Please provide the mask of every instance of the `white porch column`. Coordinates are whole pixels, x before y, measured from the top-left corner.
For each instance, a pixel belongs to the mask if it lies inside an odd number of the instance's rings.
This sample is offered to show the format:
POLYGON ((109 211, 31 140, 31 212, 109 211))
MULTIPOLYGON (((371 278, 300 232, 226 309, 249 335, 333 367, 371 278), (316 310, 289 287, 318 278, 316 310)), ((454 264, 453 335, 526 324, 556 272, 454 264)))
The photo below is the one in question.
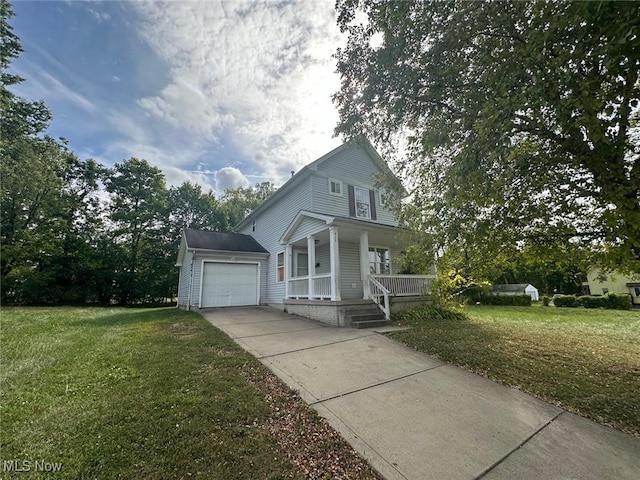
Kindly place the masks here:
POLYGON ((285 290, 285 299, 289 297, 289 280, 291 275, 292 265, 292 247, 290 243, 285 246, 284 261, 284 268, 285 290))
POLYGON ((363 285, 363 299, 370 299, 370 294, 368 281, 369 269, 369 251, 368 232, 364 229, 360 234, 360 262, 361 278, 363 285))
POLYGON ((308 263, 308 298, 310 299, 314 296, 313 285, 313 278, 315 275, 315 236, 311 235, 307 237, 308 263))
POLYGON ((331 288, 331 301, 341 301, 340 286, 340 267, 339 250, 338 227, 330 227, 329 230, 330 258, 331 288))

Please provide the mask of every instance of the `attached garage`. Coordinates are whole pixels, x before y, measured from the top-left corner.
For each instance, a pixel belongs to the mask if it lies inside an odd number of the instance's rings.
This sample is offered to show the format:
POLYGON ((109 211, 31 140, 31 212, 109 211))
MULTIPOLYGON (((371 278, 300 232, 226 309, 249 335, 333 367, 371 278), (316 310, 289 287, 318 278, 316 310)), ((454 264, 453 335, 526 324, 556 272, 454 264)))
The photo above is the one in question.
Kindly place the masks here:
POLYGON ((239 263, 207 262, 205 259, 204 265, 200 304, 202 308, 209 307, 259 305, 259 264, 239 263))
POLYGON ((178 306, 185 309, 219 307, 259 305, 266 289, 266 272, 268 252, 251 236, 240 234, 186 229, 183 234, 176 264, 180 269, 178 293, 178 306))

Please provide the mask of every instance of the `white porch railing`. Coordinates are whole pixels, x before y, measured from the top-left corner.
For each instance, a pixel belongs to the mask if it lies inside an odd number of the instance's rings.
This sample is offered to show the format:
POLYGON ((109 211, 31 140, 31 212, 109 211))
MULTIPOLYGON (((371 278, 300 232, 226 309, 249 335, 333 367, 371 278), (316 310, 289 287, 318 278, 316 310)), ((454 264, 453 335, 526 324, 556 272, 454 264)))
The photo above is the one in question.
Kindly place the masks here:
POLYGON ((390 320, 390 308, 389 297, 390 291, 386 287, 376 280, 377 279, 370 275, 368 277, 369 289, 369 293, 370 297, 383 312, 386 320, 390 320))
POLYGON ((323 274, 321 275, 314 275, 311 277, 312 283, 312 292, 309 296, 309 276, 290 278, 288 281, 288 298, 309 299, 332 299, 331 282, 331 274, 323 274))
MULTIPOLYGON (((368 297, 375 302, 384 313, 387 320, 390 319, 390 296, 418 296, 430 294, 436 275, 368 275, 368 297)), ((331 274, 311 275, 312 291, 309 295, 309 276, 296 277, 288 279, 288 298, 301 299, 332 299, 332 285, 331 274)))
POLYGON ((383 312, 388 321, 390 318, 390 296, 418 296, 425 295, 431 292, 436 275, 369 275, 368 277, 370 298, 374 301, 383 312))
POLYGON ((431 292, 436 275, 418 275, 407 274, 403 275, 371 275, 394 296, 418 296, 428 294, 431 292))

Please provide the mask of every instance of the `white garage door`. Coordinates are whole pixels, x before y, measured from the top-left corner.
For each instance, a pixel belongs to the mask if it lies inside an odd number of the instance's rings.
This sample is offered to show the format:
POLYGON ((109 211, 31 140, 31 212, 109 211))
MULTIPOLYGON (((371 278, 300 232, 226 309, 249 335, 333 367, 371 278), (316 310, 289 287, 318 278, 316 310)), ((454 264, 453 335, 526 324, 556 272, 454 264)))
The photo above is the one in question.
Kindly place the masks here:
POLYGON ((204 267, 201 302, 201 307, 258 305, 258 265, 254 264, 219 263, 205 262, 204 267))

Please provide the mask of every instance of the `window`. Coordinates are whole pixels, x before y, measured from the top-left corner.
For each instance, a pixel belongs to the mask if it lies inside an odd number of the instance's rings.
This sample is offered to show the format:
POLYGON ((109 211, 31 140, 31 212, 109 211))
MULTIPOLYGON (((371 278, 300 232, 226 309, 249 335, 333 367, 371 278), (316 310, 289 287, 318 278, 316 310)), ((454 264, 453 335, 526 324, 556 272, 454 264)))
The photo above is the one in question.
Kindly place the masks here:
POLYGON ((639 297, 640 297, 640 287, 634 287, 634 296, 639 297))
POLYGON ((607 288, 602 288, 603 295, 607 294, 609 291, 609 289, 607 288))
POLYGON ((276 281, 279 282, 284 282, 285 280, 285 263, 284 252, 280 252, 278 253, 277 254, 277 276, 276 281))
POLYGON ((389 251, 387 248, 375 247, 369 247, 369 270, 371 274, 390 274, 390 270, 389 251))
POLYGON ((371 218, 370 210, 371 211, 369 190, 358 187, 354 187, 355 199, 355 212, 357 218, 364 218, 368 219, 371 218))
POLYGON ((329 178, 329 193, 332 195, 343 197, 343 186, 341 181, 336 180, 329 178))
POLYGON ((358 218, 376 220, 377 218, 376 214, 375 195, 374 191, 352 185, 347 185, 349 209, 349 216, 358 218))
POLYGON ((256 228, 256 222, 255 218, 252 222, 252 232, 255 232, 256 228))
POLYGON ((299 277, 308 275, 308 253, 297 252, 295 257, 296 261, 295 269, 296 275, 299 277))

